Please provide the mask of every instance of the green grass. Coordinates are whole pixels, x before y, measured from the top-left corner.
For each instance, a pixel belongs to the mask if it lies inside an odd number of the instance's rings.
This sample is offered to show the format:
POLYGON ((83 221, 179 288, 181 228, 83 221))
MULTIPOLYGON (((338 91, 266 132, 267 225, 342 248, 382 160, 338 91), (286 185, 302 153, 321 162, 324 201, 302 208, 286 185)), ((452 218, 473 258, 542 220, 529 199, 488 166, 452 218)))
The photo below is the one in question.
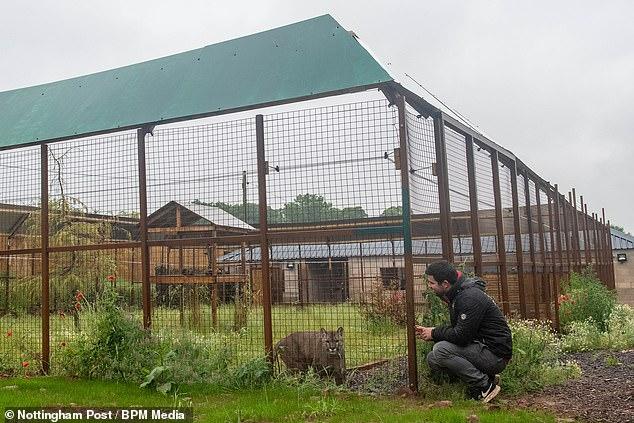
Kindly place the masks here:
MULTIPOLYGON (((274 305, 272 309, 273 335, 274 342, 295 331, 318 330, 322 327, 333 329, 343 325, 345 335, 347 367, 351 367, 385 358, 391 358, 406 355, 406 329, 387 323, 380 325, 368 321, 360 315, 358 306, 351 304, 317 304, 302 307, 287 305, 274 305)), ((211 312, 208 304, 200 304, 200 325, 194 326, 191 320, 191 310, 185 309, 182 320, 178 309, 159 307, 153 309, 153 330, 162 337, 178 337, 186 333, 200 342, 214 343, 219 342, 226 343, 232 347, 238 362, 242 362, 262 356, 264 351, 263 313, 261 307, 253 307, 249 314, 247 327, 239 332, 233 331, 234 313, 234 306, 230 304, 223 304, 218 307, 218 329, 214 330, 211 324, 211 312)), ((41 347, 41 317, 23 314, 16 317, 8 315, 0 317, 0 361, 7 361, 16 366, 25 359, 35 362, 41 347), (5 335, 9 329, 13 333, 10 338, 5 335)), ((51 335, 52 369, 55 370, 55 355, 73 341, 77 334, 72 316, 68 315, 62 318, 57 314, 52 314, 50 319, 51 335)), ((137 309, 134 313, 141 320, 141 311, 137 309)))
POLYGON ((344 392, 323 392, 305 385, 287 386, 278 383, 263 389, 235 392, 219 392, 208 386, 188 387, 176 398, 141 389, 134 385, 97 381, 73 380, 54 377, 0 379, 0 407, 54 406, 113 407, 150 406, 172 407, 176 405, 188 405, 191 400, 196 422, 280 421, 289 422, 313 421, 328 422, 409 422, 415 421, 436 422, 465 422, 470 415, 476 414, 481 422, 555 422, 555 418, 548 414, 525 411, 498 409, 486 409, 483 405, 470 401, 456 401, 451 408, 430 408, 430 402, 415 398, 381 398, 365 396, 344 392))

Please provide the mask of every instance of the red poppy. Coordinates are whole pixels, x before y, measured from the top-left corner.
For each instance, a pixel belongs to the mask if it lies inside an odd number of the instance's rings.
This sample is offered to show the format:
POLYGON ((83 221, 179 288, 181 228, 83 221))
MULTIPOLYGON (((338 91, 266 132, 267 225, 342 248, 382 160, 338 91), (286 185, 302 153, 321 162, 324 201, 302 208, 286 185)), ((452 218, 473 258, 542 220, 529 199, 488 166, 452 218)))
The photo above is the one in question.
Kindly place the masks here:
POLYGON ((80 302, 79 301, 81 300, 86 298, 85 297, 84 294, 80 291, 77 291, 76 295, 75 296, 76 301, 80 302))
POLYGON ((112 283, 116 281, 116 276, 114 275, 108 275, 107 280, 112 283))
POLYGON ((22 367, 25 368, 27 368, 29 366, 29 362, 27 361, 23 361, 22 363, 22 367))
POLYGON ((74 307, 77 311, 81 310, 81 305, 78 301, 77 303, 75 303, 74 307))
POLYGON ((13 332, 12 329, 10 329, 6 332, 6 336, 8 337, 12 337, 13 336, 13 332))

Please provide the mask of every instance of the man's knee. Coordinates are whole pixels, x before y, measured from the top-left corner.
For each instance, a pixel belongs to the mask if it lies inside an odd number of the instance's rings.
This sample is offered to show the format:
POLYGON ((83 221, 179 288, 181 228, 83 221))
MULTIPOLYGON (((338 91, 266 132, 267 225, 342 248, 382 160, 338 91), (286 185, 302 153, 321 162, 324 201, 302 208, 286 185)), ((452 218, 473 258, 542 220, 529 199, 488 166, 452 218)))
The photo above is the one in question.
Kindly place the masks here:
POLYGON ((455 355, 455 345, 447 341, 440 341, 435 343, 433 347, 432 352, 437 360, 440 359, 445 359, 455 355))

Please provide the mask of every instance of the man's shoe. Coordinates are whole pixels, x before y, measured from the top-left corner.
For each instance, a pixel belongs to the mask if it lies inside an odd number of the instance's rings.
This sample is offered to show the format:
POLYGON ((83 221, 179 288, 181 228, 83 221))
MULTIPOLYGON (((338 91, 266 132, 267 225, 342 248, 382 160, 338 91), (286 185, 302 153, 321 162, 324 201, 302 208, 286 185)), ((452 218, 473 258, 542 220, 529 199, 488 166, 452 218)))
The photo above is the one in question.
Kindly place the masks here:
POLYGON ((500 385, 500 375, 498 374, 494 374, 496 375, 489 375, 489 381, 494 381, 492 382, 496 385, 500 385))
POLYGON ((485 403, 489 402, 498 395, 501 389, 499 385, 493 382, 489 384, 488 388, 485 390, 480 392, 480 396, 479 400, 485 403))
POLYGON ((486 403, 490 402, 494 398, 498 395, 501 389, 499 385, 498 385, 493 382, 489 382, 488 386, 484 389, 480 388, 470 388, 470 398, 479 401, 486 403))

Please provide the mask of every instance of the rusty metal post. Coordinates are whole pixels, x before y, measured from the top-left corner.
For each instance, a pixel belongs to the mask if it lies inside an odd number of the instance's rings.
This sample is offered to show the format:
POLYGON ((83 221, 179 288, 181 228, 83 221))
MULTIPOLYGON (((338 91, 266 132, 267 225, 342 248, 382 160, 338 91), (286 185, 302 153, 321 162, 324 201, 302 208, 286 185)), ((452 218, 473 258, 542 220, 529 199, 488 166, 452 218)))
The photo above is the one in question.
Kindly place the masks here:
POLYGON ((444 121, 441 111, 433 118, 435 145, 435 150, 437 169, 438 190, 442 245, 443 257, 450 262, 454 261, 453 246, 453 239, 450 207, 449 188, 446 150, 444 130, 444 121))
POLYGON ((477 178, 476 180, 474 153, 473 150, 473 138, 469 135, 465 135, 467 168, 469 190, 470 210, 470 218, 472 241, 472 246, 474 258, 474 271, 476 275, 482 275, 483 271, 482 258, 481 237, 479 228, 478 211, 477 178))
POLYGON ((267 203, 266 176, 268 173, 268 163, 265 158, 265 147, 263 115, 259 114, 256 117, 257 166, 258 164, 258 185, 259 219, 260 245, 262 273, 262 291, 263 313, 265 352, 267 359, 272 362, 273 358, 272 353, 273 349, 272 330, 271 299, 270 274, 270 265, 268 231, 267 214, 267 203))
POLYGON ((519 206, 517 174, 517 166, 515 160, 509 160, 507 163, 510 173, 511 179, 512 205, 514 228, 515 251, 517 268, 519 293, 520 313, 521 317, 525 319, 527 318, 527 311, 525 285, 523 255, 523 248, 521 234, 521 227, 519 217, 519 206))
POLYGON ((548 187, 546 187, 546 192, 548 200, 549 221, 550 227, 551 250, 553 275, 553 299, 555 311, 554 322, 555 328, 558 332, 560 330, 559 317, 559 308, 558 297, 560 293, 559 283, 562 272, 562 262, 561 239, 559 228, 559 223, 558 210, 556 207, 555 214, 553 213, 553 197, 557 198, 556 190, 557 185, 555 185, 554 192, 548 187), (556 226, 557 234, 555 237, 555 227, 556 226), (555 220, 552 216, 555 215, 555 220))
POLYGON ((601 245, 600 238, 598 223, 598 215, 595 213, 593 213, 593 222, 594 242, 596 262, 595 266, 595 270, 598 276, 601 277, 602 265, 603 260, 602 255, 601 245))
POLYGON ((526 207, 527 226, 529 241, 529 255, 531 263, 531 269, 533 293, 535 319, 540 319, 539 300, 539 296, 540 292, 539 285, 537 282, 537 270, 534 240, 533 237, 533 226, 530 196, 530 184, 528 172, 524 171, 524 175, 525 209, 526 207))
POLYGON ((407 329, 408 364, 409 388, 414 392, 418 392, 417 350, 416 352, 414 297, 414 279, 413 258, 412 239, 409 173, 408 135, 407 133, 406 110, 404 97, 397 93, 398 119, 399 127, 400 166, 401 182, 402 206, 403 232, 404 259, 406 286, 406 307, 407 329))
POLYGON ((590 264, 591 260, 589 244, 590 244, 588 227, 587 216, 587 207, 584 202, 583 195, 580 195, 580 206, 582 214, 583 231, 584 247, 584 257, 586 265, 590 264))
POLYGON ((608 255, 606 238, 605 233, 605 226, 606 222, 605 217, 605 210, 606 209, 602 208, 602 212, 600 229, 600 233, 602 254, 602 264, 603 262, 602 271, 602 279, 605 285, 609 287, 609 283, 608 266, 609 266, 608 259, 608 255))
POLYGON ((569 193, 569 201, 570 201, 573 214, 572 215, 572 226, 574 231, 576 260, 578 268, 578 271, 580 271, 582 267, 581 252, 581 246, 579 234, 578 209, 577 211, 576 193, 575 188, 572 188, 572 193, 569 193))
POLYGON ((152 133, 153 128, 149 127, 144 127, 137 130, 138 160, 140 211, 139 221, 141 248, 142 295, 143 315, 143 326, 146 330, 151 328, 151 300, 150 271, 150 262, 148 242, 147 213, 147 191, 146 168, 146 159, 145 152, 146 148, 145 139, 146 135, 152 133))
POLYGON ((614 274, 614 258, 612 252, 612 227, 608 219, 608 226, 606 226, 606 231, 608 232, 607 236, 608 240, 608 252, 610 260, 608 263, 608 267, 610 272, 610 289, 616 289, 616 278, 614 274))
MULTIPOLYGON (((566 248, 566 260, 567 264, 568 274, 572 272, 573 270, 571 254, 571 242, 569 236, 569 230, 567 212, 567 206, 565 196, 562 195, 561 197, 563 200, 561 206, 561 210, 563 218, 563 228, 565 240, 566 248)), ((557 196, 559 197, 559 193, 557 196)))
MULTIPOLYGON (((211 270, 212 282, 210 298, 210 305, 212 322, 212 326, 214 329, 218 329, 218 290, 219 284, 218 271, 217 256, 218 254, 216 241, 212 241, 209 251, 211 256, 210 259, 212 268, 211 270)), ((217 234, 217 230, 215 226, 212 232, 212 237, 216 238, 217 234)), ((223 286, 223 293, 224 291, 224 284, 223 286)))
MULTIPOLYGON (((547 255, 542 212, 540 189, 539 183, 535 182, 535 191, 536 195, 535 197, 537 213, 538 236, 541 254, 542 267, 541 270, 541 276, 543 288, 548 295, 546 297, 547 301, 546 306, 546 318, 552 322, 551 304, 552 298, 552 291, 550 281, 547 272, 547 255)), ((553 244, 554 246, 552 230, 551 232, 551 263, 554 265, 553 244)), ((553 268, 553 279, 554 277, 554 266, 553 268)), ((548 226, 553 226, 550 222, 548 226)))
POLYGON ((613 289, 615 284, 613 264, 613 257, 611 243, 611 234, 610 225, 609 221, 606 221, 605 214, 605 210, 606 209, 602 208, 602 218, 603 226, 604 242, 606 265, 606 279, 608 288, 613 289))
POLYGON ((41 240, 41 314, 42 327, 41 329, 42 345, 42 358, 41 362, 42 366, 42 372, 47 375, 50 370, 50 309, 49 286, 50 279, 49 256, 49 213, 48 168, 48 146, 42 143, 41 148, 41 214, 40 218, 41 226, 40 232, 41 240))
POLYGON ((591 218, 592 241, 593 251, 593 260, 595 272, 597 269, 598 263, 599 261, 597 231, 596 221, 596 217, 595 213, 592 213, 591 218))
POLYGON ((563 200, 565 217, 568 219, 563 222, 567 223, 568 233, 569 247, 571 263, 572 268, 574 272, 578 272, 578 268, 576 250, 576 245, 574 234, 574 218, 572 214, 572 196, 570 190, 568 193, 568 197, 566 200, 565 194, 563 200))
POLYGON ((508 284, 508 278, 506 256, 505 240, 503 224, 502 208, 500 186, 498 153, 495 149, 490 151, 491 157, 492 175, 493 183, 495 206, 497 241, 497 247, 499 267, 499 275, 501 283, 502 295, 502 301, 503 311, 505 315, 510 315, 510 306, 508 284))

